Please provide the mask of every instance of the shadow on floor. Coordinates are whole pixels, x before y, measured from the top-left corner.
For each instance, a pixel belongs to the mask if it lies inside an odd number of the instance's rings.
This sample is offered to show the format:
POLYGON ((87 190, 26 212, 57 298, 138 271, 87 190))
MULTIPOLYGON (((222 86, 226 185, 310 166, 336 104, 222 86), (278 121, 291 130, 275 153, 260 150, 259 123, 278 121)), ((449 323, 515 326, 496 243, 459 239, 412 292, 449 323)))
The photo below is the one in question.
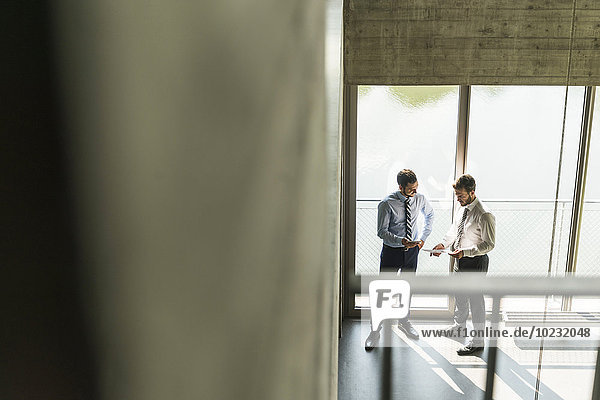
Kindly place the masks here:
MULTIPOLYGON (((343 334, 339 348, 339 400, 388 399, 483 399, 487 366, 488 348, 478 357, 456 358, 454 351, 443 355, 436 346, 427 345, 421 340, 410 343, 416 348, 406 345, 397 334, 391 333, 391 348, 379 347, 370 352, 366 352, 363 346, 369 330, 359 321, 344 321, 343 334), (388 381, 383 373, 387 356, 391 365, 391 375, 388 381), (389 398, 385 390, 391 392, 389 398)), ((496 374, 514 394, 514 398, 533 399, 535 394, 536 376, 498 348, 496 374)), ((540 399, 557 400, 562 398, 540 381, 540 399)), ((447 343, 448 339, 438 339, 447 343)))

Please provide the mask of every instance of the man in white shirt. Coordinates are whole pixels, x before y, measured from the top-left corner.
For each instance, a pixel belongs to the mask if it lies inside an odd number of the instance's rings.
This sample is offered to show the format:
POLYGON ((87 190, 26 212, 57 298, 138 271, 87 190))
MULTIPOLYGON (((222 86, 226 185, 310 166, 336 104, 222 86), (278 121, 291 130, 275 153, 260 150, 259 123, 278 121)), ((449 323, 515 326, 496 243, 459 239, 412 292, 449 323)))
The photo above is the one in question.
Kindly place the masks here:
MULTIPOLYGON (((476 181, 471 175, 465 174, 458 178, 453 185, 456 198, 461 206, 452 226, 440 244, 436 245, 433 249, 443 249, 448 248, 452 251, 448 254, 456 259, 454 270, 457 273, 472 272, 487 273, 489 260, 487 253, 495 247, 495 217, 475 195, 476 181)), ((466 296, 456 294, 455 301, 454 324, 447 329, 448 334, 459 329, 464 333, 470 307, 474 329, 478 331, 483 331, 485 327, 485 306, 483 294, 466 296)), ((475 337, 469 339, 464 347, 456 351, 460 355, 467 355, 484 349, 484 337, 475 337)), ((431 253, 437 257, 441 253, 431 253)))

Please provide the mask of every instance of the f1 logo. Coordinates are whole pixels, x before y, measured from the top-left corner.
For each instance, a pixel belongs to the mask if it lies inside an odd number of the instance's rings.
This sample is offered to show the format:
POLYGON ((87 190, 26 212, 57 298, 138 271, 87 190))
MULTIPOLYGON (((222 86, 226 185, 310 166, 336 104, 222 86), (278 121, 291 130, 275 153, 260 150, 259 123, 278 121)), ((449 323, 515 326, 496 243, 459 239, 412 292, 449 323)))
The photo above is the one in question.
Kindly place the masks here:
POLYGON ((369 296, 371 308, 371 331, 377 330, 381 322, 388 319, 401 319, 407 317, 410 304, 410 286, 408 282, 401 280, 375 280, 369 283, 369 296))

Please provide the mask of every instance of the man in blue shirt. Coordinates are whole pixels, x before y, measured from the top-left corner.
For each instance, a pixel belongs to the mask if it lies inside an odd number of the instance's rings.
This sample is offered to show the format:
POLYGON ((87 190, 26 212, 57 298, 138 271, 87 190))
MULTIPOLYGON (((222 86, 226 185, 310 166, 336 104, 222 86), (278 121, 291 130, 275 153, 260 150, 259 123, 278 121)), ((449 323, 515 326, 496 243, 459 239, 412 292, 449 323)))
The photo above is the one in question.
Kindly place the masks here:
MULTIPOLYGON (((380 272, 416 272, 418 255, 420 249, 431 232, 434 215, 433 208, 423 194, 417 193, 418 183, 415 173, 407 168, 398 173, 397 178, 399 189, 382 200, 378 206, 378 227, 377 234, 383 241, 383 247, 380 258, 380 272), (421 215, 425 217, 424 226, 421 233, 418 225, 421 215)), ((418 339, 419 335, 410 322, 407 318, 399 321, 398 326, 409 338, 418 339)), ((371 350, 376 346, 380 336, 381 325, 379 329, 370 333, 365 343, 365 350, 371 350)))

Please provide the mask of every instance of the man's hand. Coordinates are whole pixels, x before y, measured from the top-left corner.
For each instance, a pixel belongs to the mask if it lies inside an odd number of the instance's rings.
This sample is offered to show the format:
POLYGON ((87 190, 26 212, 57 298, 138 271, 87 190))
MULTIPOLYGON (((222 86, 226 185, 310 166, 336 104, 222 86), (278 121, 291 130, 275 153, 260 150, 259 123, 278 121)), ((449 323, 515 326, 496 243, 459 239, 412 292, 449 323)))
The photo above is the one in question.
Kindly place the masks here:
MULTIPOLYGON (((445 249, 445 246, 441 243, 437 245, 432 249, 435 250, 441 250, 445 249)), ((441 253, 435 253, 433 252, 429 255, 432 256, 439 257, 441 253)))
POLYGON ((402 238, 402 241, 401 241, 404 246, 409 249, 414 247, 420 244, 417 242, 409 241, 405 238, 402 238))
POLYGON ((421 250, 424 244, 424 241, 423 240, 419 240, 418 243, 419 250, 420 248, 421 250))
POLYGON ((464 255, 464 254, 463 250, 456 250, 450 253, 449 254, 449 255, 457 259, 461 259, 464 255))

